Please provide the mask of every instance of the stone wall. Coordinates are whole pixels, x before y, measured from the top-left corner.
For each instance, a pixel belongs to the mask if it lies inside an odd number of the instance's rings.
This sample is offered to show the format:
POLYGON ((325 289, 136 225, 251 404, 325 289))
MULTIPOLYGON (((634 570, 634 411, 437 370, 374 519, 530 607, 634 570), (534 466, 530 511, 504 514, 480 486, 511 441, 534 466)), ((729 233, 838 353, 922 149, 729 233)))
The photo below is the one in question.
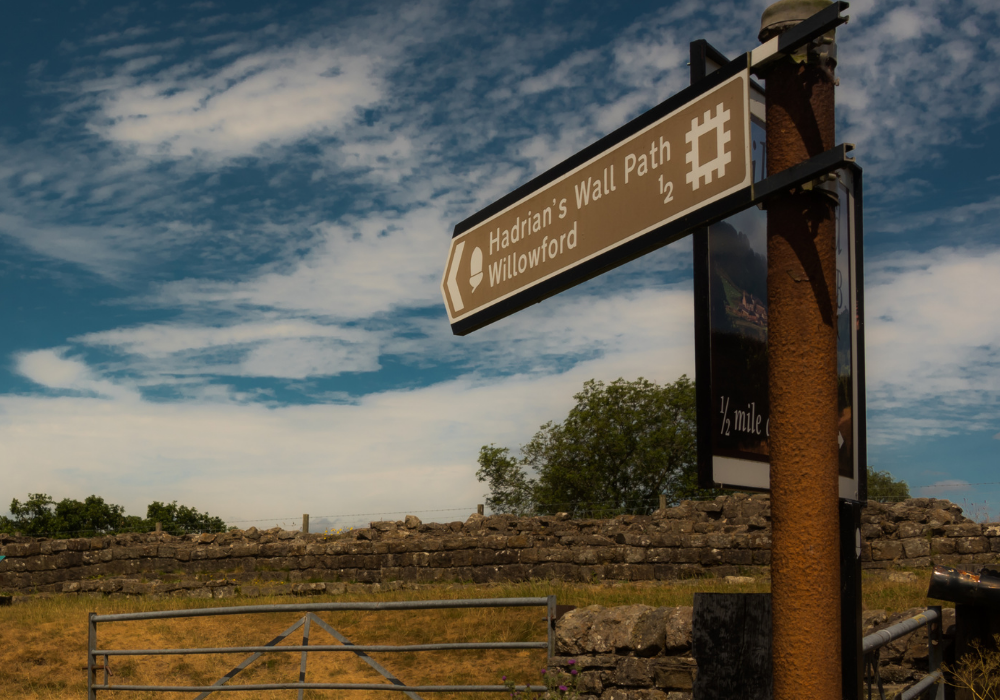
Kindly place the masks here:
MULTIPOLYGON (((566 514, 529 518, 471 515, 465 522, 423 523, 412 515, 401 521, 377 522, 343 536, 256 529, 179 537, 156 533, 59 540, 23 538, 0 534, 0 592, 20 594, 36 592, 158 594, 217 596, 286 592, 317 593, 340 590, 340 584, 374 584, 519 581, 532 579, 657 581, 706 575, 767 574, 770 557, 770 505, 767 496, 738 494, 704 502, 685 502, 649 516, 622 516, 609 520, 571 520, 566 514)), ((863 513, 863 561, 866 568, 923 567, 938 563, 971 567, 997 561, 1000 553, 1000 525, 972 523, 949 501, 915 499, 891 506, 872 504, 863 513)))
POLYGON ((558 620, 556 628, 556 657, 553 661, 555 668, 566 674, 576 671, 576 688, 584 700, 688 700, 698 671, 691 653, 692 635, 692 607, 654 608, 644 605, 634 605, 609 608, 595 605, 571 611, 558 620))
MULTIPOLYGON (((692 607, 661 608, 639 605, 606 608, 596 605, 571 611, 557 621, 555 669, 567 675, 574 671, 581 700, 690 700, 698 665, 692 655, 692 607)), ((879 659, 879 670, 889 696, 923 677, 928 671, 928 642, 926 626, 881 648, 879 659)), ((926 609, 919 608, 887 616, 883 609, 864 612, 863 635, 868 634, 914 616, 926 609)), ((943 627, 946 638, 954 635, 954 609, 943 609, 943 627)))

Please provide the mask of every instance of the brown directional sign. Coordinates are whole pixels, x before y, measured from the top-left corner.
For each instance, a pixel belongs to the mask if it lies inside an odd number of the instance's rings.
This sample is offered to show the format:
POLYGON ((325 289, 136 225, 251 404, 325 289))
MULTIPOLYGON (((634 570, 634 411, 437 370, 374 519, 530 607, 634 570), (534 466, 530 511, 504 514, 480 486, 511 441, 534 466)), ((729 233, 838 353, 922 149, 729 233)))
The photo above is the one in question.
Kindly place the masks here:
POLYGON ((667 111, 662 104, 656 119, 638 119, 598 152, 585 151, 456 227, 441 287, 454 333, 464 334, 632 258, 618 250, 628 246, 641 255, 643 238, 673 222, 690 220, 690 214, 750 186, 752 176, 749 149, 750 108, 748 71, 735 71, 693 98, 667 111))

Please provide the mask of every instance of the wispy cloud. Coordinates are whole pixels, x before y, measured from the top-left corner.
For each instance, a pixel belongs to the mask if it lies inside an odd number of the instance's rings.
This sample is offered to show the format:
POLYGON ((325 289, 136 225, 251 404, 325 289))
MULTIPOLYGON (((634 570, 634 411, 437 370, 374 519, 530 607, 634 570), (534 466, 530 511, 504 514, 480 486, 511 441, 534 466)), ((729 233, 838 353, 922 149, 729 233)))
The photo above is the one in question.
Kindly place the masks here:
MULTIPOLYGON (((153 157, 181 157, 199 155, 229 158, 253 154, 260 146, 290 143, 316 132, 335 132, 346 122, 357 117, 357 111, 381 99, 384 89, 371 59, 330 48, 297 47, 263 52, 240 58, 224 68, 207 75, 191 66, 175 65, 157 75, 130 80, 123 76, 82 86, 98 96, 101 115, 90 122, 90 128, 107 140, 135 146, 140 154, 153 157)), ((132 73, 135 68, 125 64, 122 73, 132 73)))
POLYGON ((926 252, 885 256, 869 263, 867 274, 866 309, 866 348, 868 360, 868 394, 871 407, 879 413, 874 438, 882 441, 903 439, 915 434, 949 435, 968 430, 986 430, 998 420, 997 401, 1000 396, 1000 328, 983 315, 984 292, 1000 274, 1000 250, 994 247, 970 249, 943 247, 926 252))
POLYGON ((15 358, 16 366, 19 373, 34 382, 49 389, 66 391, 76 395, 95 396, 116 399, 130 404, 138 398, 138 393, 131 388, 99 377, 81 360, 66 356, 66 347, 22 353, 15 358))
POLYGON ((994 39, 1000 29, 1000 16, 993 4, 968 0, 947 4, 921 0, 905 3, 853 3, 850 12, 854 21, 838 32, 840 87, 836 95, 843 129, 841 139, 861 144, 859 153, 872 171, 887 177, 938 157, 943 149, 966 135, 970 118, 982 123, 1000 101, 1000 76, 991 68, 1000 58, 1000 44, 994 39))

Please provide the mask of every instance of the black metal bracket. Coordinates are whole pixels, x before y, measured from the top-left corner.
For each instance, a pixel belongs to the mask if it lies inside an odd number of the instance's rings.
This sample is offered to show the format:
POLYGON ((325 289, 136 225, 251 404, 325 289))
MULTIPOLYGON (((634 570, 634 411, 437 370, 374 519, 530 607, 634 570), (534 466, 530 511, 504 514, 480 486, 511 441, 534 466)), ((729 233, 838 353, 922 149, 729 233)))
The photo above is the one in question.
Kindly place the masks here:
POLYGON ((781 35, 774 37, 750 52, 750 71, 755 73, 772 61, 787 55, 848 21, 849 17, 840 14, 850 6, 846 1, 838 0, 781 35))
POLYGON ((854 163, 854 158, 848 155, 854 148, 854 144, 845 143, 780 172, 770 176, 751 186, 752 192, 752 204, 760 203, 776 195, 784 193, 796 187, 816 179, 822 175, 830 173, 854 163))

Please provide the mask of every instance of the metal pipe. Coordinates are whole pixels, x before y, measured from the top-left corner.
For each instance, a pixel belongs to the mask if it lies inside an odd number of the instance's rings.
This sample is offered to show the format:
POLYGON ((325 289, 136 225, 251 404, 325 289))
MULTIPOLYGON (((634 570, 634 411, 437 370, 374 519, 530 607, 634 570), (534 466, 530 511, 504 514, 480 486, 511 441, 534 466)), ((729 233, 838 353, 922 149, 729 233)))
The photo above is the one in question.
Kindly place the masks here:
POLYGON ((88 696, 88 700, 96 700, 95 677, 95 668, 96 662, 95 653, 97 640, 96 613, 90 612, 88 618, 88 646, 87 669, 88 677, 87 682, 88 696))
MULTIPOLYGON (((898 697, 899 700, 914 700, 936 683, 942 676, 942 672, 938 670, 926 676, 917 683, 904 691, 898 697)), ((943 685, 939 687, 939 691, 943 691, 943 685)))
POLYGON ((984 568, 979 575, 953 568, 942 566, 934 566, 928 589, 928 597, 964 604, 979 605, 987 604, 1000 605, 1000 578, 997 573, 984 568))
POLYGON ((555 655, 555 622, 557 611, 557 603, 555 594, 547 597, 547 617, 546 621, 547 633, 547 662, 551 663, 552 659, 555 655))
MULTIPOLYGON (((309 640, 310 618, 308 613, 304 619, 303 639, 302 646, 307 648, 302 651, 301 656, 299 680, 300 683, 305 683, 306 678, 309 640)), ((300 689, 297 700, 303 700, 304 690, 300 689)))
MULTIPOLYGON (((817 187, 804 187, 774 198, 767 204, 768 336, 770 413, 769 432, 770 480, 772 511, 772 609, 773 698, 780 699, 842 700, 839 546, 836 268, 834 200, 817 187)), ((767 167, 769 177, 833 148, 835 142, 833 64, 812 44, 800 51, 811 59, 798 61, 787 55, 770 63, 763 75, 766 80, 767 167)), ((777 37, 830 4, 827 0, 781 0, 767 8, 762 17, 761 42, 777 37)))
MULTIPOLYGON (((940 606, 932 606, 928 609, 935 611, 939 618, 928 623, 928 669, 931 674, 938 672, 942 665, 943 661, 943 646, 942 623, 943 619, 940 606)), ((929 700, 945 700, 945 689, 943 684, 939 684, 934 694, 927 699, 929 700)))
POLYGON ((273 646, 269 645, 257 646, 211 648, 165 649, 133 649, 99 650, 98 654, 120 656, 193 655, 204 654, 253 653, 321 651, 358 653, 363 652, 381 653, 454 650, 471 650, 494 649, 506 650, 519 649, 549 649, 549 642, 490 642, 474 643, 448 643, 392 646, 383 645, 297 645, 273 646))
POLYGON ((352 602, 297 604, 285 604, 250 606, 239 606, 168 611, 157 611, 103 615, 94 617, 94 622, 108 622, 224 615, 291 612, 313 612, 347 610, 359 610, 370 611, 393 610, 477 608, 510 607, 547 607, 548 597, 532 598, 477 599, 459 600, 370 602, 352 602))
POLYGON ((863 653, 868 653, 889 643, 935 620, 941 619, 941 613, 940 608, 930 608, 925 612, 884 629, 870 634, 863 639, 863 653))
MULTIPOLYGON (((276 684, 250 684, 231 686, 161 686, 115 685, 109 686, 106 690, 119 691, 200 692, 236 692, 254 690, 295 690, 299 689, 330 690, 362 690, 412 692, 509 692, 509 688, 503 685, 457 686, 402 686, 390 684, 282 683, 276 684)), ((543 692, 548 689, 544 686, 516 686, 515 690, 521 692, 543 692)))

